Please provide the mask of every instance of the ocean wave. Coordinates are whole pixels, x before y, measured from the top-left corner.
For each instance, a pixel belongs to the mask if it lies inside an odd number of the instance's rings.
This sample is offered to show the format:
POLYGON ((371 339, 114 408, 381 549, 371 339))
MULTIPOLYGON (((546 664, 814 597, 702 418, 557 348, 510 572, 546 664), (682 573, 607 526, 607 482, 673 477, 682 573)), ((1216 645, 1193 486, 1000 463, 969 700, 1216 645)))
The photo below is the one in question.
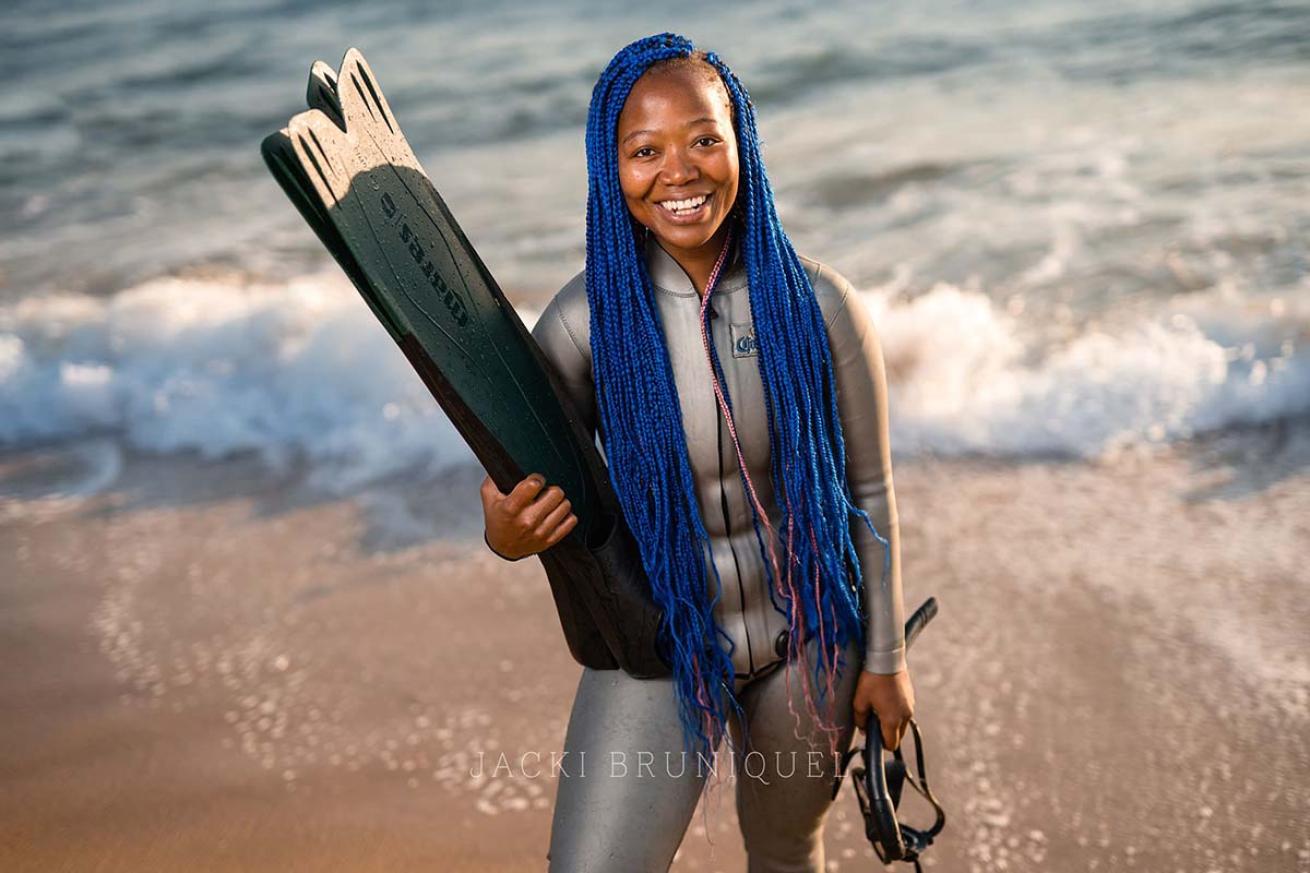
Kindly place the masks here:
POLYGON ((1254 312, 1242 304, 1205 299, 1187 301, 1113 331, 1091 327, 1068 339, 1035 348, 1023 340, 1026 326, 980 293, 942 284, 907 304, 888 304, 886 296, 866 295, 881 335, 889 374, 894 445, 902 452, 917 453, 1102 457, 1132 445, 1169 442, 1205 432, 1299 415, 1310 410, 1310 351, 1304 344, 1310 333, 1310 312, 1290 312, 1282 300, 1254 312))
POLYGON ((135 449, 156 452, 193 451, 208 459, 254 450, 275 468, 307 460, 320 485, 343 489, 404 470, 441 468, 473 457, 396 347, 344 279, 308 276, 282 285, 235 285, 219 281, 162 278, 103 299, 80 296, 35 297, 0 309, 0 444, 27 444, 91 434, 113 433, 135 449))
MULTIPOLYGON (((107 298, 67 295, 30 298, 0 308, 0 447, 14 448, 91 435, 112 435, 133 449, 165 453, 191 450, 208 459, 253 450, 277 467, 307 461, 322 485, 344 489, 402 471, 439 469, 472 461, 472 455, 392 342, 344 279, 325 273, 275 285, 177 278, 154 280, 107 298)), ((1167 442, 1205 431, 1300 414, 1310 410, 1310 313, 1195 300, 1113 331, 1094 329, 1041 349, 1030 345, 1024 323, 980 293, 942 284, 908 302, 877 288, 862 295, 880 333, 889 375, 894 448, 900 454, 1062 455, 1093 458, 1135 443, 1167 442)), ((537 313, 524 309, 520 314, 530 326, 537 313)))

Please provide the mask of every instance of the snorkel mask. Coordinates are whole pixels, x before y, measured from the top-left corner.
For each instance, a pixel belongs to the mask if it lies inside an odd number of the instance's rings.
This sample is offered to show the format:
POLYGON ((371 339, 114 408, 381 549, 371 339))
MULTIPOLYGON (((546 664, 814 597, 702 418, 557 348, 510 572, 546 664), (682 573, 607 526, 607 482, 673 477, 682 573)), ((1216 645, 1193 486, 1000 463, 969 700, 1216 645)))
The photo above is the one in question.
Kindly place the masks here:
MULTIPOLYGON (((850 749, 843 757, 833 788, 833 799, 837 797, 848 766, 857 753, 862 757, 862 764, 850 768, 857 798, 865 824, 865 833, 882 863, 901 861, 914 864, 916 871, 921 871, 920 857, 945 826, 945 813, 927 784, 922 736, 917 721, 910 719, 917 775, 909 773, 903 752, 904 742, 893 752, 887 754, 883 748, 880 722, 875 713, 870 711, 864 745, 850 749), (904 787, 907 783, 929 803, 935 812, 935 820, 929 828, 919 829, 900 823, 897 813, 904 787)), ((907 648, 937 612, 936 599, 931 597, 920 606, 906 623, 905 636, 907 648)))

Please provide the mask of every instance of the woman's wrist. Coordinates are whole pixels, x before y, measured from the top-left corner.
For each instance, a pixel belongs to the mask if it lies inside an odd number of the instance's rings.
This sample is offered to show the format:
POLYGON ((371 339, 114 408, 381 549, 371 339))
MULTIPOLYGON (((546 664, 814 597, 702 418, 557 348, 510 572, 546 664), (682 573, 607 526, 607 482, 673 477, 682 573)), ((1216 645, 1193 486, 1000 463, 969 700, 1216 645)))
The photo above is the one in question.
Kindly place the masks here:
POLYGON ((894 649, 882 652, 870 650, 866 652, 863 669, 867 672, 883 675, 894 675, 905 670, 907 665, 906 660, 905 646, 902 644, 894 649))

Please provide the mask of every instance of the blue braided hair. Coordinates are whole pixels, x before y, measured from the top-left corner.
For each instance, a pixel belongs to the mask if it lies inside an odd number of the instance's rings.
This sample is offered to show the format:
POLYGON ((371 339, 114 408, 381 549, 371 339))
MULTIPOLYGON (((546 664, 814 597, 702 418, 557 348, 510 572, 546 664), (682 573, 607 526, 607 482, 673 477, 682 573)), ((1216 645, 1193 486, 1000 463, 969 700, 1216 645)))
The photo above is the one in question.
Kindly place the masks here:
MULTIPOLYGON (((776 608, 788 616, 790 627, 788 662, 808 663, 805 640, 818 637, 821 656, 813 671, 820 701, 831 691, 842 648, 852 640, 864 648, 860 564, 849 530, 849 514, 859 514, 884 547, 884 579, 890 563, 890 548, 851 497, 845 474, 845 449, 838 413, 832 360, 821 310, 806 272, 779 221, 761 155, 753 105, 744 86, 715 53, 698 52, 686 38, 666 32, 634 41, 617 53, 600 76, 592 93, 586 132, 588 175, 586 282, 591 321, 591 347, 600 429, 612 481, 664 618, 663 637, 669 649, 686 744, 713 755, 731 713, 742 714, 733 692, 732 640, 713 618, 720 585, 698 503, 675 383, 643 254, 644 229, 630 216, 620 187, 616 133, 619 116, 636 81, 654 65, 701 62, 716 72, 730 99, 739 151, 739 185, 733 220, 746 269, 769 424, 771 477, 783 508, 781 529, 787 531, 787 571, 777 575, 771 568, 756 511, 755 528, 776 608)), ((835 729, 817 714, 807 670, 802 669, 808 707, 835 743, 835 729)))

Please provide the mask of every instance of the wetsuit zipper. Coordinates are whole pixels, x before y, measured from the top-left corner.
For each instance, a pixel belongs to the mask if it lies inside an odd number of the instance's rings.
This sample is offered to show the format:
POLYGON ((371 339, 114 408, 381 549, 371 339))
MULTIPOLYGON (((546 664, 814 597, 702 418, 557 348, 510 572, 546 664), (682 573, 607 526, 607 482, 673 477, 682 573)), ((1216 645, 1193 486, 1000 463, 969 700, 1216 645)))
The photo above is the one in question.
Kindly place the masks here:
MULTIPOLYGON (((739 598, 739 602, 748 657, 748 671, 744 677, 738 673, 738 678, 748 678, 754 675, 756 671, 753 658, 753 648, 750 637, 749 624, 740 565, 733 541, 728 501, 723 483, 725 471, 723 457, 723 415, 716 402, 714 413, 717 425, 718 449, 718 480, 720 487, 720 499, 722 515, 726 534, 733 560, 739 598)), ((718 318, 717 310, 711 301, 709 308, 710 312, 709 334, 711 343, 714 343, 714 323, 718 318)), ((723 390, 728 391, 725 384, 723 390)), ((714 367, 711 359, 710 366, 714 367)))

